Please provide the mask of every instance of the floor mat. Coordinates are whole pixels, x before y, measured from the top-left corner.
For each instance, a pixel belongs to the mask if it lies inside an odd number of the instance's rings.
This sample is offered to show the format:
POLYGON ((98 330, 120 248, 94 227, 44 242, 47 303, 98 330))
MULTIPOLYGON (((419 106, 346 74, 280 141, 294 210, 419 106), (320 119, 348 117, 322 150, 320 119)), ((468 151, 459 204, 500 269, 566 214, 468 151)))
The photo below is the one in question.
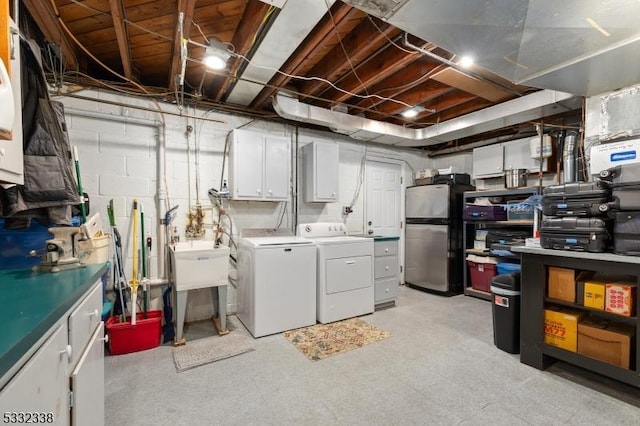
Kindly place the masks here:
POLYGON ((283 336, 295 346, 308 358, 313 361, 321 360, 331 356, 349 351, 390 337, 392 333, 374 326, 359 318, 352 318, 345 320, 328 324, 317 324, 312 326, 284 332, 283 336))
POLYGON ((249 352, 254 350, 254 343, 253 339, 239 332, 234 333, 232 332, 225 336, 214 336, 196 340, 191 342, 187 342, 186 345, 173 348, 173 353, 174 361, 177 372, 182 372, 189 369, 249 352))

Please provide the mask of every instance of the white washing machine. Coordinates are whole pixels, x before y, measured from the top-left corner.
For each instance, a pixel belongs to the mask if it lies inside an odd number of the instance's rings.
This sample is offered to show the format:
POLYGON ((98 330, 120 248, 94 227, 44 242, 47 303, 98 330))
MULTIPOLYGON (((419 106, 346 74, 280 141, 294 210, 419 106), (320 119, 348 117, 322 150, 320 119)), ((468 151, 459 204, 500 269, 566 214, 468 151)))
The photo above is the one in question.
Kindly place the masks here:
POLYGON ((237 286, 237 316, 255 338, 292 329, 309 326, 316 323, 316 246, 309 240, 294 236, 263 237, 243 238, 238 245, 237 286))
POLYGON ((343 223, 311 223, 299 225, 298 232, 300 236, 312 240, 318 248, 317 287, 317 320, 321 323, 328 323, 369 313, 374 312, 374 246, 373 239, 362 237, 347 236, 346 227, 343 223))

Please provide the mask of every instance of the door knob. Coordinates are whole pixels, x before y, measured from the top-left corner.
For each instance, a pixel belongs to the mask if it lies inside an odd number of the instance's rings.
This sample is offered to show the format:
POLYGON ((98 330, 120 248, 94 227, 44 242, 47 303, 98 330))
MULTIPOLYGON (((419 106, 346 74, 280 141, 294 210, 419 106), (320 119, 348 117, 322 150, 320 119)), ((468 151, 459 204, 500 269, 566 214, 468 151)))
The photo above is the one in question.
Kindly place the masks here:
POLYGON ((372 235, 374 231, 370 229, 368 231, 369 236, 370 235, 372 235))

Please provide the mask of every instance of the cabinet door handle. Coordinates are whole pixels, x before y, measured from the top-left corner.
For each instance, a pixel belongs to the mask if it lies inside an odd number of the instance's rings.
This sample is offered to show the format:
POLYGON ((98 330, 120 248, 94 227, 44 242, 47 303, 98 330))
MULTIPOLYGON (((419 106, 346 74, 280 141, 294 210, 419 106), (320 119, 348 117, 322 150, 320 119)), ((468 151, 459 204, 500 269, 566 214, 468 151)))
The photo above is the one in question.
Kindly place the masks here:
POLYGON ((348 265, 354 264, 357 262, 354 260, 348 260, 350 261, 346 261, 347 266, 348 265))
POLYGON ((385 253, 388 253, 389 252, 389 248, 385 248, 385 253))
POLYGON ((268 190, 268 193, 271 194, 272 194, 273 191, 272 190, 268 190))
POLYGON ((59 351, 59 354, 64 355, 66 355, 68 359, 70 362, 73 352, 71 345, 67 345, 64 350, 59 351))
POLYGON ((93 316, 97 317, 99 313, 98 309, 96 309, 93 311, 88 313, 89 318, 90 317, 95 317, 93 316))
POLYGON ((261 190, 259 189, 255 190, 258 192, 256 193, 261 193, 261 190))
POLYGON ((98 339, 99 340, 104 341, 102 342, 108 343, 109 341, 109 336, 107 333, 104 338, 98 339))
POLYGON ((385 271, 388 271, 390 269, 389 266, 386 266, 385 269, 385 271))

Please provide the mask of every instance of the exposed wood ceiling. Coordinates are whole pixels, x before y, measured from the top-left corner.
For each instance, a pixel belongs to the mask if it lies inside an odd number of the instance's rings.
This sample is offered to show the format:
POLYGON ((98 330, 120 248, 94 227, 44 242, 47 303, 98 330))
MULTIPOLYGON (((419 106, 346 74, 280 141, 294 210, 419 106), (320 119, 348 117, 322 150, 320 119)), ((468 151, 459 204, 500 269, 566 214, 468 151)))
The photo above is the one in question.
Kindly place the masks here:
MULTIPOLYGON (((237 54, 251 58, 278 15, 280 10, 260 0, 22 0, 29 17, 22 20, 22 26, 30 36, 40 39, 44 52, 56 51, 65 71, 64 81, 97 84, 94 79, 110 82, 140 92, 141 86, 151 93, 164 93, 168 101, 176 101, 175 92, 184 91, 184 101, 239 109, 258 115, 272 116, 271 98, 281 88, 298 95, 300 100, 325 108, 346 107, 349 113, 410 127, 423 127, 454 118, 529 93, 535 89, 515 85, 476 66, 467 74, 429 56, 411 50, 403 44, 404 34, 397 28, 339 1, 335 2, 279 69, 254 99, 246 106, 229 105, 227 100, 248 64, 237 55, 230 59, 225 70, 214 73, 206 70, 201 61, 206 39, 216 38, 232 45, 237 54), (197 43, 187 43, 188 59, 185 66, 184 86, 180 86, 179 76, 182 67, 179 25, 181 15, 184 37, 197 43), (399 114, 408 108, 405 104, 422 106, 426 109, 414 119, 405 119, 399 114), (321 80, 292 78, 288 75, 319 78, 332 82, 334 87, 321 80), (378 98, 362 98, 376 94, 378 98), (46 43, 57 46, 52 50, 46 43)), ((410 42, 447 60, 454 60, 453 55, 424 40, 410 37, 410 42)), ((59 79, 59 67, 49 67, 50 74, 59 79)))

